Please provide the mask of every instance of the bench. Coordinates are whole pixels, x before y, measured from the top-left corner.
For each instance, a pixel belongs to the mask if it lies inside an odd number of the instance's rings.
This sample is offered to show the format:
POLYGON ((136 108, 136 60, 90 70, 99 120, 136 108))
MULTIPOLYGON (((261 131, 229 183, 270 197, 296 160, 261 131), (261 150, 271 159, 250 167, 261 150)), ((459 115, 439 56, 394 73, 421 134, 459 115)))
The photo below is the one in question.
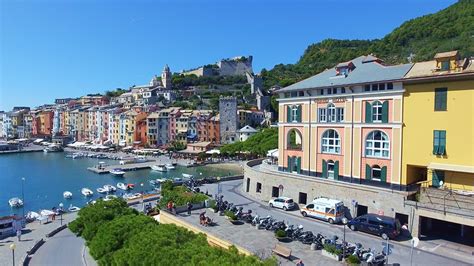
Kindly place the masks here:
POLYGON ((272 252, 278 255, 288 259, 291 257, 291 249, 286 247, 279 244, 276 244, 274 249, 272 249, 272 252))

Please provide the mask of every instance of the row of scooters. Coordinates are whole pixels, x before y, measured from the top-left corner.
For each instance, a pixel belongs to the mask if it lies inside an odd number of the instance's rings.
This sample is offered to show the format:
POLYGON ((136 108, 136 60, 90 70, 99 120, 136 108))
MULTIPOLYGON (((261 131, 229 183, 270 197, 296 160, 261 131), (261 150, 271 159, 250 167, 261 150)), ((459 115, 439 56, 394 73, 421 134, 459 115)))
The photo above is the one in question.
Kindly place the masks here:
POLYGON ((359 243, 351 243, 339 240, 338 236, 328 237, 325 236, 320 233, 315 234, 311 231, 305 231, 303 225, 290 225, 284 221, 279 221, 269 215, 265 217, 261 217, 258 215, 252 215, 252 210, 244 211, 242 207, 237 207, 232 203, 225 201, 223 201, 222 196, 218 197, 216 195, 216 203, 218 211, 222 216, 227 211, 233 212, 240 221, 253 225, 258 229, 263 229, 275 232, 279 230, 285 231, 287 240, 298 241, 304 244, 311 245, 317 249, 323 249, 325 245, 333 245, 343 256, 347 257, 351 255, 357 256, 360 261, 364 261, 370 265, 384 265, 386 260, 386 254, 383 252, 377 252, 373 249, 370 248, 366 249, 359 243))

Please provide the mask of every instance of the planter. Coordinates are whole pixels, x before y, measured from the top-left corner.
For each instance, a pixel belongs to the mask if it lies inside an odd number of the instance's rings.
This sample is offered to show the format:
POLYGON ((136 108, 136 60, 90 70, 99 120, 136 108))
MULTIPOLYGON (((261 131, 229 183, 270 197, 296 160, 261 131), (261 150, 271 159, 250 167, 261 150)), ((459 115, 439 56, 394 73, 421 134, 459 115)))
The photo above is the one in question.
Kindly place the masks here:
POLYGON ((342 257, 341 255, 338 255, 330 253, 323 249, 322 251, 322 255, 326 257, 330 258, 337 261, 341 261, 342 257))

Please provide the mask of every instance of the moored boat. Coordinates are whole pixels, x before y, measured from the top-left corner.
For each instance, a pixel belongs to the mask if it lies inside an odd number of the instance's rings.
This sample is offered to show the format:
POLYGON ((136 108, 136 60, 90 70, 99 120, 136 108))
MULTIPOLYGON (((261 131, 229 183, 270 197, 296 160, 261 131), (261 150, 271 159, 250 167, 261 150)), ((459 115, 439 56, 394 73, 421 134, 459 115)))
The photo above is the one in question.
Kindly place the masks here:
POLYGON ((84 196, 88 197, 93 195, 93 193, 90 189, 86 188, 82 188, 81 191, 81 192, 84 196))
POLYGON ((188 178, 189 179, 194 178, 194 176, 190 174, 183 173, 182 175, 184 178, 188 178))
POLYGON ((116 187, 112 185, 107 184, 102 187, 106 190, 107 193, 111 193, 116 191, 116 187))
POLYGON ((162 172, 166 172, 167 170, 166 166, 162 164, 158 165, 152 165, 151 168, 152 170, 162 172))
POLYGON ((40 216, 40 214, 36 212, 31 211, 29 212, 25 215, 26 220, 29 221, 33 221, 39 218, 40 216))
POLYGON ((9 200, 9 203, 10 207, 15 208, 23 206, 23 202, 22 199, 18 198, 19 197, 14 197, 9 200))
POLYGON ((98 193, 104 194, 108 192, 105 188, 101 187, 100 187, 96 189, 98 193))
POLYGON ((63 197, 66 199, 71 199, 72 197, 72 193, 70 191, 67 191, 63 192, 63 197))
POLYGON ((76 206, 74 206, 71 204, 68 209, 69 212, 76 212, 80 210, 80 208, 76 206))
POLYGON ((109 201, 113 199, 116 199, 118 197, 115 195, 106 195, 104 199, 104 201, 109 201))
POLYGON ((165 164, 166 169, 169 170, 173 170, 177 168, 172 164, 165 164))
POLYGON ((129 189, 127 185, 123 183, 119 182, 118 184, 117 182, 117 188, 123 190, 127 190, 129 189))
POLYGON ((140 193, 129 193, 131 194, 126 194, 122 197, 126 200, 131 200, 140 198, 143 195, 140 193))
POLYGON ((111 169, 110 174, 111 174, 115 176, 124 176, 125 172, 126 171, 121 170, 123 169, 117 168, 112 170, 111 169))

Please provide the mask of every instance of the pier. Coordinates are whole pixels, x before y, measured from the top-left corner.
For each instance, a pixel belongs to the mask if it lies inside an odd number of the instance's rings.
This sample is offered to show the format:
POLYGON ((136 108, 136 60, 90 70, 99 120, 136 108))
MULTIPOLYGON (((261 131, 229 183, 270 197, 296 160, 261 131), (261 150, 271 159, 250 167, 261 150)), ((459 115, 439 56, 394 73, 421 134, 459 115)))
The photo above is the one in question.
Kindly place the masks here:
POLYGON ((158 163, 155 161, 147 161, 149 162, 132 163, 120 165, 106 165, 102 167, 96 166, 87 168, 88 170, 98 174, 105 174, 110 173, 111 170, 119 168, 123 170, 124 171, 129 171, 152 168, 150 167, 158 163))

